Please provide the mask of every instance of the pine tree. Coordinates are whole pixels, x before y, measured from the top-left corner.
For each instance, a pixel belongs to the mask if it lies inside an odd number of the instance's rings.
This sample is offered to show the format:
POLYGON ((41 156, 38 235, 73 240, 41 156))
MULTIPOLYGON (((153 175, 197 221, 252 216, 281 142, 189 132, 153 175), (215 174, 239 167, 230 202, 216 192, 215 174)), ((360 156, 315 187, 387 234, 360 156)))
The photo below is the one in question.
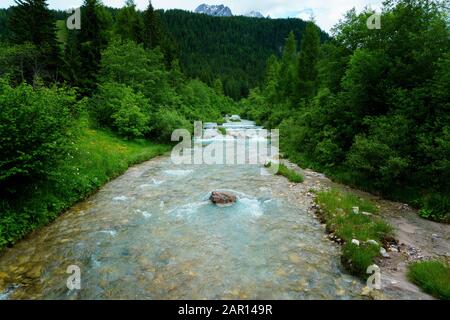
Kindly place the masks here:
POLYGON ((287 99, 292 101, 297 83, 297 76, 295 71, 297 64, 297 45, 295 36, 293 31, 291 31, 286 39, 285 45, 281 62, 279 77, 278 95, 280 99, 287 99))
POLYGON ((107 47, 108 39, 107 33, 108 25, 108 18, 102 6, 98 0, 85 0, 84 4, 81 9, 82 28, 76 32, 71 41, 66 48, 66 59, 74 85, 80 88, 83 95, 91 95, 96 88, 97 76, 99 70, 102 50, 107 47))
POLYGON ((155 12, 151 0, 150 0, 147 9, 144 11, 143 16, 144 23, 143 42, 145 47, 151 49, 155 48, 161 44, 162 37, 161 32, 161 23, 158 15, 155 12))
POLYGON ((56 81, 58 77, 59 49, 56 38, 56 22, 54 17, 48 8, 46 0, 15 0, 17 6, 13 7, 11 15, 8 24, 10 31, 10 39, 11 43, 20 45, 27 44, 33 44, 38 50, 34 65, 24 66, 28 70, 25 78, 29 83, 37 77, 50 81, 56 81))
POLYGON ((298 66, 298 98, 311 98, 317 93, 317 79, 318 75, 317 64, 320 46, 320 30, 312 21, 307 24, 305 32, 302 39, 300 52, 298 66))
POLYGON ((214 90, 216 93, 217 94, 222 96, 224 93, 222 81, 219 78, 214 81, 214 85, 213 86, 214 90))
POLYGON ((125 5, 119 12, 117 16, 116 30, 114 31, 121 36, 123 40, 132 40, 138 43, 143 43, 143 33, 144 25, 141 17, 136 10, 136 6, 133 0, 127 0, 125 5))

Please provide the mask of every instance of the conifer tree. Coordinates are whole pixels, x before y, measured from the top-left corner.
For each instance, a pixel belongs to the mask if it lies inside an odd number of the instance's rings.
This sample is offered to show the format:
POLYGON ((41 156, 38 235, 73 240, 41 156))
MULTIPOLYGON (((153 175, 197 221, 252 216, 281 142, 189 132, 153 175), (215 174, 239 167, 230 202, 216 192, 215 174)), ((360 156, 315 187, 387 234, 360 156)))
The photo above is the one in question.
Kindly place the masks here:
POLYGON ((297 76, 295 71, 297 63, 297 48, 296 39, 293 31, 291 31, 286 39, 285 45, 281 62, 279 77, 280 76, 278 92, 280 99, 284 98, 292 101, 294 94, 297 82, 297 76))
POLYGON ((307 25, 305 32, 302 38, 301 46, 298 65, 298 98, 311 98, 317 93, 317 79, 318 75, 317 64, 320 46, 320 30, 311 20, 307 25))
POLYGON ((15 0, 16 4, 12 11, 8 24, 10 31, 10 42, 17 45, 32 44, 37 48, 34 65, 24 66, 26 73, 25 78, 29 83, 37 77, 43 78, 44 80, 53 81, 57 80, 58 74, 59 54, 59 50, 56 38, 56 22, 54 17, 48 8, 46 0, 15 0))

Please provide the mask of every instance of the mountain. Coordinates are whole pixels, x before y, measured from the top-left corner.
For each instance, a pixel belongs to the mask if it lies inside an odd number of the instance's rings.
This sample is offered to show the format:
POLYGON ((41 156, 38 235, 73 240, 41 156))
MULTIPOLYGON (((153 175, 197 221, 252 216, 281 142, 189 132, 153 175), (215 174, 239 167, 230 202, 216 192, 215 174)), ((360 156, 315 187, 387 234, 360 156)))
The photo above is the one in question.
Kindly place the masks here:
POLYGON ((251 11, 245 14, 243 15, 247 17, 258 18, 264 18, 264 17, 260 12, 256 11, 251 11))
POLYGON ((206 15, 215 16, 221 16, 223 17, 228 16, 233 16, 231 9, 223 5, 213 5, 201 4, 195 11, 195 13, 206 14, 206 15))
MULTIPOLYGON (((250 89, 262 84, 266 71, 267 59, 272 55, 280 56, 286 38, 290 31, 294 31, 297 41, 301 40, 307 22, 300 19, 258 19, 241 16, 233 16, 225 19, 217 17, 180 10, 159 11, 165 28, 171 35, 177 44, 180 53, 179 58, 183 71, 192 78, 198 78, 212 86, 217 78, 222 81, 225 94, 235 99, 239 99, 247 95, 250 89)), ((322 40, 329 39, 326 34, 322 32, 322 40)))

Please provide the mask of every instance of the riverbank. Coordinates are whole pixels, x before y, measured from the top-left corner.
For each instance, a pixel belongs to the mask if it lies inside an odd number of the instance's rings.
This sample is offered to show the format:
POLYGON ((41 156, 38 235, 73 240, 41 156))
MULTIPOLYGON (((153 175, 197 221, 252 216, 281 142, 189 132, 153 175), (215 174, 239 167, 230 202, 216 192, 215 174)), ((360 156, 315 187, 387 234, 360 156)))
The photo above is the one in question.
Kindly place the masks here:
POLYGON ((25 191, 15 197, 14 201, 7 199, 0 200, 0 207, 2 211, 0 217, 0 250, 15 243, 34 230, 53 221, 62 212, 92 194, 107 182, 123 173, 132 165, 143 162, 168 151, 170 147, 166 145, 156 144, 144 140, 136 141, 126 141, 105 130, 89 128, 87 124, 81 124, 79 133, 72 143, 70 150, 64 162, 56 166, 47 180, 29 185, 25 191))
MULTIPOLYGON (((405 204, 387 200, 377 196, 332 181, 323 174, 308 169, 304 170, 286 159, 282 161, 287 167, 304 175, 305 181, 301 184, 291 184, 290 189, 292 201, 298 201, 307 206, 310 214, 317 216, 316 197, 317 193, 334 189, 339 191, 353 194, 363 199, 369 200, 375 204, 378 212, 378 216, 385 220, 394 228, 393 233, 398 245, 388 249, 389 258, 378 257, 376 263, 381 268, 382 278, 382 291, 363 292, 375 299, 386 299, 386 294, 394 296, 404 292, 416 299, 434 299, 407 279, 408 267, 413 262, 432 259, 440 259, 450 261, 450 225, 438 223, 420 218, 416 210, 405 204)), ((326 225, 322 224, 325 232, 324 237, 331 238, 326 232, 326 225)), ((336 238, 329 240, 335 242, 336 238)))

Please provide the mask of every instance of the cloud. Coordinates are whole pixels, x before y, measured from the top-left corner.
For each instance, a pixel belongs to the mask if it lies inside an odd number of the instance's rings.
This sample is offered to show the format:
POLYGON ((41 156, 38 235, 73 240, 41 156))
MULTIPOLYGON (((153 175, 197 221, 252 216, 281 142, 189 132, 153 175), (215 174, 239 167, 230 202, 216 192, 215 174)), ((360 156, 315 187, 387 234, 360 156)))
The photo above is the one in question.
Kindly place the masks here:
MULTIPOLYGON (((299 1, 285 0, 265 0, 253 1, 231 0, 153 0, 152 2, 155 8, 169 9, 176 8, 192 11, 201 3, 214 4, 223 4, 230 7, 234 14, 244 14, 252 10, 259 11, 265 16, 269 15, 273 18, 278 18, 295 17, 304 19, 308 19, 312 14, 320 27, 326 31, 330 30, 346 12, 354 7, 358 10, 362 10, 364 7, 368 6, 378 11, 381 7, 382 0, 303 0, 299 1)), ((80 6, 84 0, 48 0, 50 7, 57 9, 65 9, 80 6)), ((103 0, 104 4, 114 7, 122 7, 126 0, 103 0)), ((140 9, 144 9, 148 5, 148 0, 135 0, 135 2, 140 9)), ((14 0, 1 0, 0 7, 7 7, 13 4, 14 0)))

